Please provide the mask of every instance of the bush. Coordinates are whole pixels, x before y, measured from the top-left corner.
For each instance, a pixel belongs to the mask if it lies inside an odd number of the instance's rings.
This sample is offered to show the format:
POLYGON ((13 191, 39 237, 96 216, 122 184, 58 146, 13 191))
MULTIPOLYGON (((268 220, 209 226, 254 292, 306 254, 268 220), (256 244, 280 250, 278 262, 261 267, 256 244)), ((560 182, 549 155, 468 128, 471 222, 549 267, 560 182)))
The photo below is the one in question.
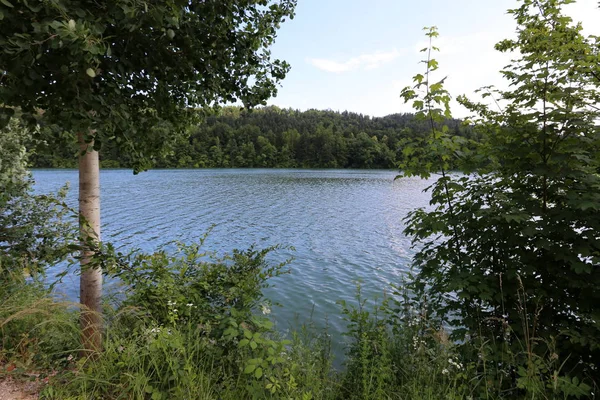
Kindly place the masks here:
POLYGON ((77 215, 64 204, 67 186, 54 195, 33 195, 33 180, 26 169, 27 157, 24 146, 32 140, 29 131, 18 123, 16 119, 11 119, 8 125, 0 131, 0 204, 0 284, 8 291, 8 283, 21 284, 25 276, 42 276, 46 265, 59 261, 74 250, 73 242, 76 237, 74 226, 66 217, 77 215))
POLYGON ((286 398, 301 399, 326 398, 318 393, 332 393, 331 386, 327 384, 331 365, 329 354, 318 340, 310 342, 317 349, 311 348, 296 334, 293 341, 281 339, 269 317, 271 305, 261 291, 268 286, 268 279, 286 273, 287 262, 271 265, 265 259, 276 247, 263 250, 234 251, 230 256, 218 258, 202 252, 201 244, 180 245, 174 253, 137 254, 128 263, 121 261, 118 272, 114 267, 108 273, 121 279, 129 294, 117 307, 107 311, 104 351, 96 357, 83 358, 75 372, 66 372, 54 378, 53 384, 44 391, 45 398, 140 398, 163 399, 214 398, 234 399, 245 398, 286 398))

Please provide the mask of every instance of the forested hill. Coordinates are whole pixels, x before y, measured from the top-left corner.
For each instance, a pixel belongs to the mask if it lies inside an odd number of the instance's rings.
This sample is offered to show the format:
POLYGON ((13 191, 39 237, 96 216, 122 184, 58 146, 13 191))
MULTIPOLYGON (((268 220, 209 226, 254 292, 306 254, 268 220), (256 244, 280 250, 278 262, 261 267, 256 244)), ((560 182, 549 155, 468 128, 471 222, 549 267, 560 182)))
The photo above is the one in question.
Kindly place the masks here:
MULTIPOLYGON (((235 107, 226 107, 217 115, 208 117, 203 124, 191 128, 189 140, 175 145, 171 154, 155 162, 156 168, 246 168, 251 167, 274 168, 395 168, 400 160, 405 142, 416 137, 427 135, 430 130, 427 122, 417 120, 413 114, 395 114, 383 117, 371 117, 357 113, 314 110, 303 111, 277 108, 273 106, 248 111, 235 107)), ((76 159, 74 151, 61 155, 45 155, 41 152, 33 158, 33 167, 73 167, 76 159)), ((102 167, 129 167, 128 156, 118 152, 106 145, 101 151, 102 167)), ((446 121, 452 135, 470 136, 470 132, 461 125, 461 121, 453 119, 446 121)))

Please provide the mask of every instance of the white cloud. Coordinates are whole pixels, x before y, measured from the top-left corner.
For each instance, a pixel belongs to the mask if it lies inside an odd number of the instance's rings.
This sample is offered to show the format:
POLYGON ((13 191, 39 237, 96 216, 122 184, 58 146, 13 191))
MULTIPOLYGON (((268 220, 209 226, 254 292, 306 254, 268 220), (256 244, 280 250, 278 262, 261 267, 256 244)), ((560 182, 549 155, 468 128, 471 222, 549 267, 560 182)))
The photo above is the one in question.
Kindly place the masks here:
MULTIPOLYGON (((435 52, 431 55, 440 62, 440 69, 434 73, 432 80, 438 80, 446 76, 445 86, 454 98, 465 93, 470 99, 487 103, 492 103, 490 99, 482 99, 480 95, 475 93, 476 89, 489 85, 502 89, 507 89, 508 82, 500 72, 510 62, 511 58, 518 58, 518 54, 502 53, 495 50, 494 45, 503 39, 515 36, 512 17, 508 14, 497 17, 496 26, 491 26, 492 30, 475 32, 466 35, 444 36, 443 31, 439 38, 434 39, 434 45, 440 48, 440 52, 435 52)), ((575 20, 583 22, 584 34, 600 34, 600 24, 595 23, 600 16, 600 11, 597 0, 580 0, 564 8, 565 12, 575 20)), ((392 112, 391 108, 395 107, 394 112, 412 111, 398 98, 402 87, 415 85, 406 77, 400 80, 392 80, 388 91, 379 103, 380 114, 387 112, 392 112)), ((416 65, 416 59, 423 59, 427 55, 418 52, 423 48, 428 46, 428 40, 419 40, 413 48, 415 58, 409 76, 423 72, 423 66, 416 65)), ((454 116, 463 118, 472 114, 453 100, 451 104, 452 111, 454 116)))
MULTIPOLYGON (((423 35, 418 31, 413 35, 400 35, 401 39, 376 42, 378 51, 317 58, 306 58, 307 68, 313 67, 338 75, 334 81, 327 75, 319 76, 309 85, 304 82, 295 86, 285 83, 275 103, 282 102, 298 108, 327 108, 356 111, 375 116, 381 116, 393 113, 413 111, 411 103, 405 104, 399 96, 403 87, 415 85, 411 77, 424 71, 424 65, 419 63, 427 54, 417 52, 429 43, 422 39, 423 35), (371 70, 393 63, 393 68, 382 68, 374 75, 371 70), (300 97, 299 93, 306 88, 311 90, 300 97)), ((508 82, 500 72, 514 58, 518 58, 518 54, 500 53, 493 48, 498 41, 516 36, 514 16, 504 12, 487 15, 480 11, 485 22, 470 27, 459 19, 454 19, 440 28, 441 37, 434 39, 434 44, 442 50, 433 54, 440 64, 440 68, 431 78, 436 81, 447 76, 445 86, 454 98, 464 93, 473 101, 491 102, 490 98, 483 99, 473 91, 483 86, 494 85, 501 89, 507 88, 508 82)), ((565 12, 577 21, 583 21, 584 34, 600 34, 600 10, 597 0, 579 0, 565 8, 565 12)), ((470 116, 470 112, 453 100, 451 104, 453 115, 460 118, 470 116)), ((516 0, 502 0, 502 10, 517 7, 520 3, 516 0)), ((440 0, 432 0, 432 3, 446 4, 440 0)), ((478 4, 478 0, 467 0, 478 4)), ((330 49, 332 55, 336 49, 330 49)))
POLYGON ((328 59, 320 59, 316 58, 308 59, 307 62, 316 67, 327 72, 338 73, 346 72, 359 69, 372 70, 377 68, 398 58, 402 53, 396 49, 386 52, 377 52, 369 54, 364 54, 354 57, 342 62, 328 59))

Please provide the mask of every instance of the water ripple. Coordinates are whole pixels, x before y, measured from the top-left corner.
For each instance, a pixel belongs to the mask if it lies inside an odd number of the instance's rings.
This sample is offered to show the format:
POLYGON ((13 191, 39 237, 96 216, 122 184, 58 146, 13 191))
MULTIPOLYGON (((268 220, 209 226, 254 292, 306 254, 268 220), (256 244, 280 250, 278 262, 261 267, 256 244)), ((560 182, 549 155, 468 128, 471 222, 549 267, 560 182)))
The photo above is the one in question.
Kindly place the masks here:
MULTIPOLYGON (((323 325, 327 315, 331 335, 339 334, 344 326, 336 300, 354 300, 355 284, 360 279, 365 296, 381 296, 389 283, 400 283, 401 276, 406 272, 413 252, 410 241, 402 234, 406 213, 417 206, 428 207, 429 196, 422 191, 430 183, 415 179, 394 180, 396 173, 392 171, 322 170, 155 170, 135 176, 125 170, 108 170, 101 173, 103 237, 122 249, 140 248, 145 251, 152 251, 171 240, 196 241, 214 224, 213 229, 206 242, 207 248, 222 254, 237 248, 243 249, 253 244, 262 247, 278 244, 295 247, 292 274, 275 280, 275 287, 268 289, 268 296, 284 306, 273 311, 280 329, 286 329, 296 316, 303 322, 311 315, 316 323, 323 325)), ((38 193, 56 190, 67 181, 77 183, 77 172, 72 170, 35 170, 34 176, 38 193)), ((78 296, 78 278, 69 275, 60 289, 73 299, 78 296)), ((76 207, 77 188, 73 186, 67 202, 76 207)), ((290 252, 284 250, 272 260, 278 262, 290 257, 290 252)), ((57 273, 60 267, 55 267, 49 274, 57 273)))

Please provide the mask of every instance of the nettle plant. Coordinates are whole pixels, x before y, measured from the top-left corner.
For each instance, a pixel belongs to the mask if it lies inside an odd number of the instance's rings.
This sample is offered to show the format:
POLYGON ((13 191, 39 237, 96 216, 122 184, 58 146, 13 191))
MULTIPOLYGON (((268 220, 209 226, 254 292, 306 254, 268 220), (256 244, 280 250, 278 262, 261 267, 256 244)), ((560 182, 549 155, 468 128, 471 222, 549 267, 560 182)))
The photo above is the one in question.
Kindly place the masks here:
MULTIPOLYGON (((511 85, 504 91, 486 88, 483 97, 493 98, 494 108, 460 97, 459 102, 475 114, 470 122, 481 138, 470 155, 436 125, 440 115, 448 112, 449 95, 443 88, 443 81, 431 84, 430 73, 437 68, 437 62, 428 57, 426 74, 415 76, 416 86, 402 91, 404 101, 412 101, 419 115, 431 121, 431 135, 421 150, 425 162, 404 166, 405 173, 425 176, 438 171, 442 176, 432 187, 431 211, 417 210, 408 215, 406 232, 420 247, 413 264, 419 271, 414 287, 427 293, 430 305, 438 314, 450 316, 454 338, 483 344, 492 366, 507 377, 495 383, 501 388, 532 388, 532 382, 542 380, 541 390, 549 390, 568 396, 589 394, 600 367, 600 326, 598 322, 600 295, 597 286, 600 280, 600 149, 599 108, 600 61, 598 37, 583 37, 581 26, 562 13, 561 9, 569 0, 524 0, 520 7, 509 11, 514 16, 518 26, 516 38, 497 43, 496 50, 515 53, 516 58, 501 72, 511 85), (447 175, 449 164, 467 172, 474 164, 478 169, 469 175, 447 175)), ((428 29, 428 36, 437 37, 437 30, 428 29)))

